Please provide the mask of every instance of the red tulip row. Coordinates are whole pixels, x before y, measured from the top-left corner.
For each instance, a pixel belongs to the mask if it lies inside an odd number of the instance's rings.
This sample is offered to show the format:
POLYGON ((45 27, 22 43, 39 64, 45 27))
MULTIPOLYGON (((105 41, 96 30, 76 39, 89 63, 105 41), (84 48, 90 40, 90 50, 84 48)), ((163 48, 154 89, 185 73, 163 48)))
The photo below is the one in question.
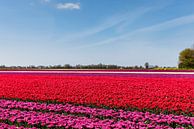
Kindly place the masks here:
POLYGON ((92 76, 75 76, 53 75, 40 75, 6 74, 0 74, 0 97, 11 98, 18 98, 24 100, 28 99, 38 101, 48 101, 69 102, 79 104, 84 104, 100 106, 104 106, 121 108, 125 108, 152 109, 157 108, 163 110, 175 111, 177 112, 182 111, 188 113, 194 113, 194 79, 190 78, 156 78, 134 77, 92 76))

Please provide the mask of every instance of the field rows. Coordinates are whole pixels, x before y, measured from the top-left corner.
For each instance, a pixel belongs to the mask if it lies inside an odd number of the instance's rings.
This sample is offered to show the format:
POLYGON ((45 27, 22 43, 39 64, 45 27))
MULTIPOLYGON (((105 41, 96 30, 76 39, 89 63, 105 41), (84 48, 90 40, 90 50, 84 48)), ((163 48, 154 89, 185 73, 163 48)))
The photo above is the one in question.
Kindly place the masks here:
POLYGON ((194 80, 190 78, 156 78, 124 77, 118 77, 96 76, 57 76, 47 75, 43 76, 35 75, 1 75, 0 82, 0 97, 11 98, 18 98, 24 100, 28 99, 30 100, 51 101, 66 102, 71 103, 92 105, 125 108, 137 108, 142 109, 146 108, 151 109, 158 108, 163 110, 167 110, 189 112, 193 113, 194 107, 194 90, 193 88, 194 80))
POLYGON ((23 128, 108 128, 146 128, 156 128, 160 129, 167 128, 187 128, 189 129, 194 128, 194 82, 193 78, 165 77, 150 77, 148 74, 141 77, 133 76, 120 76, 117 74, 110 76, 103 75, 99 76, 76 75, 48 74, 41 75, 37 74, 14 74, 16 73, 8 74, 0 74, 0 128, 9 128, 13 129, 18 127, 23 128))
POLYGON ((27 102, 10 100, 6 100, 2 99, 0 102, 1 107, 0 108, 0 119, 3 121, 9 121, 13 123, 18 123, 18 125, 25 127, 34 127, 38 128, 53 127, 58 128, 62 127, 83 128, 156 128, 160 128, 185 127, 194 127, 194 118, 180 115, 181 116, 177 116, 172 114, 166 115, 162 114, 158 115, 145 112, 146 113, 134 111, 135 112, 121 110, 115 111, 116 110, 98 108, 94 108, 81 106, 77 106, 69 104, 51 104, 32 102, 27 102))

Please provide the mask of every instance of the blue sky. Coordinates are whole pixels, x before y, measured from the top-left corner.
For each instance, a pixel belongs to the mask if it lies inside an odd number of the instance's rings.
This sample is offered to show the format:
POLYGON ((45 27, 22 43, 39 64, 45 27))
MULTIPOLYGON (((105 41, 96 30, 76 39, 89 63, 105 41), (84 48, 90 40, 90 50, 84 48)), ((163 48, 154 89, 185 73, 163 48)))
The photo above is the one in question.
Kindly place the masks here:
POLYGON ((185 48, 191 47, 194 42, 194 0, 0 0, 0 64, 9 65, 42 65, 69 64, 95 64, 99 63, 125 65, 144 65, 145 61, 153 65, 166 66, 176 66, 178 62, 178 58, 179 52, 185 48))

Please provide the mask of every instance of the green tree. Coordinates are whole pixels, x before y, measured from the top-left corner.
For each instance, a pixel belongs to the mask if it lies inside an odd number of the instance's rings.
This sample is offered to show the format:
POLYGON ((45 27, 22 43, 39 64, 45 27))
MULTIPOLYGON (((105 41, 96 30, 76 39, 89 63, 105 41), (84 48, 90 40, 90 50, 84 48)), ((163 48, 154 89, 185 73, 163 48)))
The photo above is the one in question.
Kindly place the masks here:
POLYGON ((185 49, 184 50, 180 52, 179 57, 179 63, 178 67, 181 68, 194 68, 194 49, 187 48, 185 49))

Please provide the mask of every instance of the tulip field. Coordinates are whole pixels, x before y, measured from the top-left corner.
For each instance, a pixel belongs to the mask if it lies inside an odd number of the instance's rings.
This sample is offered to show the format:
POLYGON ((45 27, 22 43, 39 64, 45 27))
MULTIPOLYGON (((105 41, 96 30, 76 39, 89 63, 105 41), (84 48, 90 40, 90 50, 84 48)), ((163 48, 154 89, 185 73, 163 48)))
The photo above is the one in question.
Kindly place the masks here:
POLYGON ((91 71, 83 71, 78 71, 0 71, 0 129, 19 129, 30 128, 35 129, 39 128, 44 129, 50 128, 55 129, 73 128, 78 129, 82 128, 91 129, 97 128, 102 129, 120 129, 124 128, 131 129, 171 129, 175 128, 180 129, 190 129, 194 128, 194 74, 192 71, 188 72, 177 72, 171 71, 165 72, 135 71, 131 72, 127 71, 91 71))

